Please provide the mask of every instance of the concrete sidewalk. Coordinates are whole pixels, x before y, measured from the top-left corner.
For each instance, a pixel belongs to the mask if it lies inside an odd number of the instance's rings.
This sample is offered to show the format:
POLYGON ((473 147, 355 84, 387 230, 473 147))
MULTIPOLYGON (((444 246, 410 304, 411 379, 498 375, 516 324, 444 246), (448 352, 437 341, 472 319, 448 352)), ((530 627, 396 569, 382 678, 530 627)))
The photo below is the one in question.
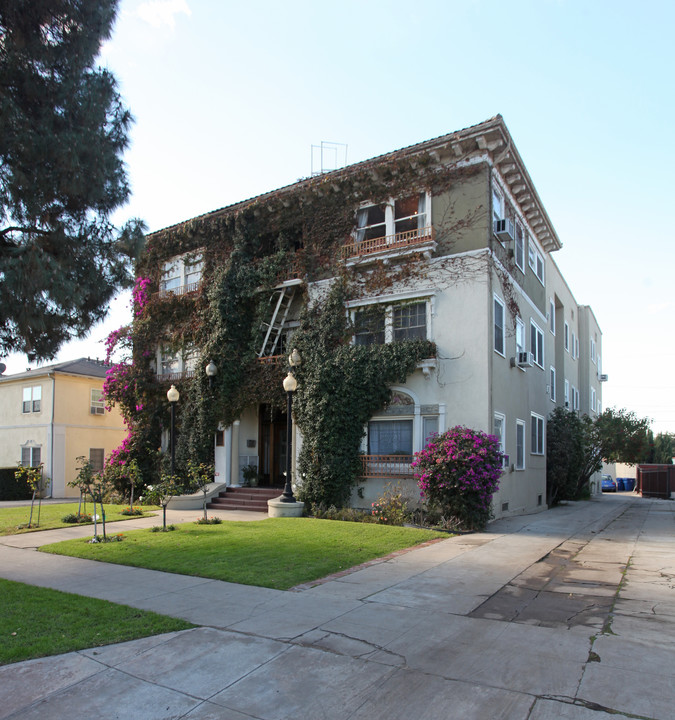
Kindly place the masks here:
POLYGON ((486 533, 456 537, 402 554, 301 590, 283 592, 38 553, 0 538, 0 576, 105 599, 184 618, 200 626, 196 629, 7 666, 0 668, 0 718, 101 718, 267 720, 286 718, 461 720, 598 720, 620 717, 672 719, 675 696, 672 680, 675 655, 675 503, 617 494, 532 515, 493 522, 486 533))

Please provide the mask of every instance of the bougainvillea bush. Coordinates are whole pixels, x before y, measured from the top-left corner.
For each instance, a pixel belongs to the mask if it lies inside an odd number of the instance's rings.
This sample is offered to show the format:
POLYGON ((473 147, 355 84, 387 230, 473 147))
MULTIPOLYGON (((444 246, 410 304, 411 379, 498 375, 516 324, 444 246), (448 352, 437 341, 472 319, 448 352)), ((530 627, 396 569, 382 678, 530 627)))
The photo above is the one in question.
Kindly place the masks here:
POLYGON ((412 464, 415 479, 430 510, 441 513, 447 524, 452 524, 459 529, 472 530, 484 528, 491 515, 491 503, 493 494, 497 491, 502 470, 503 455, 496 437, 460 425, 432 438, 425 448, 417 453, 412 464))

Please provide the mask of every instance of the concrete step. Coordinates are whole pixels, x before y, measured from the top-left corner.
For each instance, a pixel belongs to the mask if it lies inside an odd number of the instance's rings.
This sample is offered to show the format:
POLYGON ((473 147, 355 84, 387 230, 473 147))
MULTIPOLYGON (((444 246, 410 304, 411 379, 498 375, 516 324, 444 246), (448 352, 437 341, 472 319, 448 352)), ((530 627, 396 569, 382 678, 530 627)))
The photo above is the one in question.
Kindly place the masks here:
POLYGON ((228 510, 244 510, 262 512, 267 512, 268 508, 267 503, 268 500, 279 496, 283 491, 278 488, 228 488, 213 499, 207 504, 207 508, 211 509, 228 510))

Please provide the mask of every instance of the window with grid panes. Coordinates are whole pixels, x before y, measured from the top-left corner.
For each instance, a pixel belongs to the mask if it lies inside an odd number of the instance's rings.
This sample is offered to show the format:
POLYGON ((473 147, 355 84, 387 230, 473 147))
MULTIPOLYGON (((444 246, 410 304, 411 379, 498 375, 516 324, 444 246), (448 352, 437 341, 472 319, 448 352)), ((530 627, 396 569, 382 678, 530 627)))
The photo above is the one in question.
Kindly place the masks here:
POLYGON ((395 341, 409 339, 426 339, 427 334, 426 329, 426 302, 420 302, 394 306, 393 311, 393 338, 395 341))

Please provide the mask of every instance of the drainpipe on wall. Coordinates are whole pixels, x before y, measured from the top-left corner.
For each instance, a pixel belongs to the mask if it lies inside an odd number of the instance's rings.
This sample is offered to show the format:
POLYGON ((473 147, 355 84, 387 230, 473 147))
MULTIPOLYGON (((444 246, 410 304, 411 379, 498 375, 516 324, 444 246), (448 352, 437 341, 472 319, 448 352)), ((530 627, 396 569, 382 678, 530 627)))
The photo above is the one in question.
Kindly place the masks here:
POLYGON ((54 473, 54 430, 55 408, 55 375, 48 372, 47 377, 52 379, 52 395, 51 412, 50 433, 51 437, 50 444, 50 492, 49 497, 53 498, 53 491, 54 483, 53 479, 54 473))

